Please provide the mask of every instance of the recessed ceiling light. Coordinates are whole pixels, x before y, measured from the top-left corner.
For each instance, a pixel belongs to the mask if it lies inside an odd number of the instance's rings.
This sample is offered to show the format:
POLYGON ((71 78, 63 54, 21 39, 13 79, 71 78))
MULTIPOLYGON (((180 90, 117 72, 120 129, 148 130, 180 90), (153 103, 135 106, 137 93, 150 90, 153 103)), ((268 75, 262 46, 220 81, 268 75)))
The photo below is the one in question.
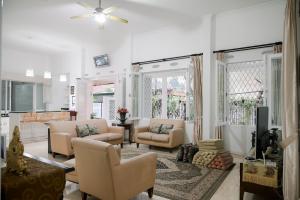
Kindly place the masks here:
POLYGON ((59 78, 60 82, 66 82, 67 80, 67 76, 63 74, 59 76, 61 77, 59 78))
POLYGON ((45 71, 44 74, 44 78, 47 79, 51 79, 51 72, 45 71))
POLYGON ((27 69, 26 72, 26 76, 29 77, 34 77, 34 70, 32 69, 27 69))

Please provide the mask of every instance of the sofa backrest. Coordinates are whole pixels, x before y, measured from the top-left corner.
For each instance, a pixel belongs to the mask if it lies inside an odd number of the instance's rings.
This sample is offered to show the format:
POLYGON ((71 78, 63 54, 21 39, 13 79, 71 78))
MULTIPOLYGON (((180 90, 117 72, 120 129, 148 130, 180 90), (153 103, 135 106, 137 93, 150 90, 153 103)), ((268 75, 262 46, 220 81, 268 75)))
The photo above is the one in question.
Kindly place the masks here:
POLYGON ((73 144, 76 160, 76 167, 78 175, 79 184, 80 190, 97 197, 103 199, 115 199, 114 194, 114 187, 112 173, 112 169, 120 164, 120 159, 113 145, 104 142, 93 140, 81 138, 77 138, 72 140, 72 146, 73 144))
POLYGON ((97 129, 97 133, 107 133, 108 131, 108 127, 107 123, 105 119, 88 119, 90 120, 77 121, 76 124, 79 125, 83 125, 87 124, 92 127, 96 127, 97 129))
POLYGON ((51 133, 54 132, 63 132, 72 134, 74 136, 78 135, 76 133, 76 121, 50 121, 49 123, 50 127, 50 131, 51 133))
POLYGON ((173 124, 174 126, 174 128, 180 128, 184 129, 185 123, 184 125, 184 120, 180 119, 163 119, 153 118, 151 119, 150 120, 150 126, 152 125, 167 124, 173 124))

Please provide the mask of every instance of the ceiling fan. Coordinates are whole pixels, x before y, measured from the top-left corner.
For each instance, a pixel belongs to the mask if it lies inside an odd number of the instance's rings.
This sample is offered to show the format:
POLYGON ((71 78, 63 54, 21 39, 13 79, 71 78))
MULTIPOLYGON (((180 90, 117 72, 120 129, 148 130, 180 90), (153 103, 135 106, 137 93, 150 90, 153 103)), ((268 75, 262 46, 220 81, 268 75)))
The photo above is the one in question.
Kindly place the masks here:
POLYGON ((112 7, 104 8, 101 7, 101 0, 99 0, 99 6, 96 8, 91 7, 91 6, 86 3, 80 2, 78 2, 78 4, 88 9, 92 9, 93 11, 92 13, 69 17, 72 19, 82 19, 87 18, 94 17, 94 20, 100 24, 102 24, 108 19, 116 21, 127 24, 128 22, 128 20, 112 15, 109 14, 116 10, 116 7, 112 7))

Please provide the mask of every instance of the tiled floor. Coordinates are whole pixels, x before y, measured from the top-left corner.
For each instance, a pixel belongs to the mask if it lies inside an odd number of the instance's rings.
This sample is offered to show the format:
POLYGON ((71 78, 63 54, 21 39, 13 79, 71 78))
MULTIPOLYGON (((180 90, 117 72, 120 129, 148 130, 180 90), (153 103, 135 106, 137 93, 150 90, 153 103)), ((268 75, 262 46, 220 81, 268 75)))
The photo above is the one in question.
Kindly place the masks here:
MULTIPOLYGON (((218 189, 211 199, 212 200, 239 200, 239 165, 237 164, 230 173, 218 189)), ((25 144, 25 152, 38 156, 44 157, 48 157, 49 159, 53 159, 51 155, 47 153, 47 142, 39 142, 33 143, 25 144)), ((64 198, 66 200, 80 200, 81 198, 79 190, 78 185, 67 181, 64 198)), ((244 200, 256 200, 261 199, 254 195, 245 192, 244 200)), ((146 193, 142 193, 132 200, 145 200, 149 199, 146 193)), ((55 160, 61 162, 66 161, 66 158, 62 156, 56 156, 55 160)), ((157 197, 159 196, 155 196, 151 199, 158 200, 165 200, 165 198, 157 197)), ((130 147, 128 143, 123 148, 134 148, 132 143, 130 147)), ((236 158, 234 162, 239 163, 240 159, 236 158)), ((94 199, 93 197, 88 199, 94 199)))

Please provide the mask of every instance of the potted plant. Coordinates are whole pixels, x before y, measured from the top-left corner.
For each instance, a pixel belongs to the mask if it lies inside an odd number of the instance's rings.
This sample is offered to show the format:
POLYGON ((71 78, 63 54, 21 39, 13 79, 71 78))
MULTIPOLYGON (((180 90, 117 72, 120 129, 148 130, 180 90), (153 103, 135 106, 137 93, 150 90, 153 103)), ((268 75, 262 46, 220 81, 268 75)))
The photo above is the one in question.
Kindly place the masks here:
POLYGON ((127 118, 126 119, 126 115, 128 112, 127 108, 118 108, 117 112, 118 112, 120 116, 121 117, 117 119, 122 123, 120 124, 124 124, 127 118))

